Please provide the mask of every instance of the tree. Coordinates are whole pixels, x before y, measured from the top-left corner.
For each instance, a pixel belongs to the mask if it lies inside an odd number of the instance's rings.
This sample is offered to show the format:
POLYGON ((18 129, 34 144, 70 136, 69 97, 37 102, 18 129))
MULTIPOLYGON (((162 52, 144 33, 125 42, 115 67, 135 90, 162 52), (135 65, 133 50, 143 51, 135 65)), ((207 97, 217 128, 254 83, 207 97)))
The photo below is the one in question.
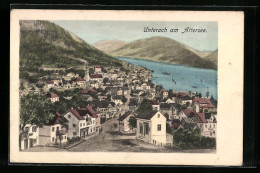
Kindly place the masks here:
POLYGON ((202 96, 201 92, 200 94, 199 92, 198 97, 201 98, 202 96))
POLYGON ((123 103, 127 102, 127 99, 124 95, 121 100, 123 103))
POLYGON ((22 97, 20 101, 20 122, 22 130, 23 130, 26 124, 33 124, 39 126, 41 126, 48 122, 53 118, 53 114, 51 113, 52 105, 50 101, 45 97, 36 95, 27 95, 23 97, 22 97))
POLYGON ((168 93, 168 97, 171 98, 173 97, 173 90, 171 88, 168 93))
POLYGON ((21 81, 20 86, 20 90, 24 90, 25 88, 23 83, 21 81))
POLYGON ((149 100, 145 99, 144 98, 137 110, 138 114, 139 113, 146 111, 153 110, 152 106, 149 100))
POLYGON ((190 106, 190 102, 186 102, 186 107, 189 107, 190 106))
POLYGON ((129 127, 132 129, 136 128, 137 124, 137 121, 135 117, 133 116, 132 115, 129 119, 129 127))
POLYGON ((83 70, 78 70, 77 72, 81 78, 84 78, 85 76, 85 71, 83 70))
POLYGON ((92 68, 89 69, 89 74, 94 74, 94 69, 92 68))
POLYGON ((109 80, 106 76, 103 80, 103 83, 106 84, 109 80))

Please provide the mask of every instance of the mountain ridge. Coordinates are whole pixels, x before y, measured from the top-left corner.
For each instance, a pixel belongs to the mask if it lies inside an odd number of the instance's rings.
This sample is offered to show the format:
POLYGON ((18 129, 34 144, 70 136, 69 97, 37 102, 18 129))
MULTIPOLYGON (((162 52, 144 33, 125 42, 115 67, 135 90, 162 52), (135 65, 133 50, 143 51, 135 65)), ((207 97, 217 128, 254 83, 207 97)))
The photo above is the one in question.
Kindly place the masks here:
POLYGON ((101 51, 90 45, 72 33, 57 25, 49 21, 37 20, 20 20, 20 70, 30 72, 37 72, 39 68, 44 66, 51 67, 63 67, 78 66, 86 64, 92 65, 97 64, 106 66, 107 65, 122 66, 121 62, 115 58, 101 51))
POLYGON ((194 53, 190 50, 186 48, 183 44, 172 39, 165 37, 158 36, 154 36, 149 38, 141 39, 133 41, 118 49, 112 52, 111 51, 111 55, 116 56, 129 57, 155 61, 159 62, 163 62, 175 64, 185 65, 195 67, 213 69, 217 69, 217 65, 213 62, 206 59, 204 59, 194 53))
POLYGON ((91 45, 98 49, 103 51, 107 53, 110 53, 122 47, 127 44, 127 42, 122 40, 103 40, 99 41, 91 45))

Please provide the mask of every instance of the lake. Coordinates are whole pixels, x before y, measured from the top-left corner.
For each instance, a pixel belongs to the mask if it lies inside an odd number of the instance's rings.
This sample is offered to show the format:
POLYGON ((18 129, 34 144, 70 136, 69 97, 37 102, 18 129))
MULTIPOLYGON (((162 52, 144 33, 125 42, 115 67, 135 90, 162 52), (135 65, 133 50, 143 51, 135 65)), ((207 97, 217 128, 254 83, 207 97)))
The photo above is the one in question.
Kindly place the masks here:
POLYGON ((217 70, 198 68, 180 65, 171 64, 151 61, 131 58, 121 57, 115 57, 120 60, 126 61, 134 65, 142 66, 146 68, 154 71, 152 77, 152 82, 156 84, 162 85, 164 89, 170 90, 168 89, 173 89, 173 91, 190 91, 194 92, 201 93, 204 98, 209 90, 209 96, 213 95, 217 100, 217 70), (166 72, 170 75, 164 74, 162 74, 166 72))

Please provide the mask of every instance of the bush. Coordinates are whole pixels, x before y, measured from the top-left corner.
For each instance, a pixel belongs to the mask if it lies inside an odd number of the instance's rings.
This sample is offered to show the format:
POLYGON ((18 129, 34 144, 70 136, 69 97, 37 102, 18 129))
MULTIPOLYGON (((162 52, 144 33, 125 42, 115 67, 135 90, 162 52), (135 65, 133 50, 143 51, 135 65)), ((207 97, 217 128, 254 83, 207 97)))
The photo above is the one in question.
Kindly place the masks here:
POLYGON ((199 129, 188 128, 186 129, 180 129, 176 132, 174 134, 174 144, 177 148, 186 149, 211 149, 216 147, 216 139, 203 136, 201 136, 200 131, 199 129))

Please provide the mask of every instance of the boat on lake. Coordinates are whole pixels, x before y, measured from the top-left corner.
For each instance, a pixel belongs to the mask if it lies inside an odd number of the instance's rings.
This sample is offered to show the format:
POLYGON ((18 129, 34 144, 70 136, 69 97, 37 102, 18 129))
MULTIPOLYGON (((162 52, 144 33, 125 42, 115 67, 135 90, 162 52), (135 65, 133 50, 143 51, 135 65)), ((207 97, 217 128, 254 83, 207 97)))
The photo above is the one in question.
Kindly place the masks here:
POLYGON ((161 73, 165 75, 171 75, 169 73, 165 72, 161 73))

